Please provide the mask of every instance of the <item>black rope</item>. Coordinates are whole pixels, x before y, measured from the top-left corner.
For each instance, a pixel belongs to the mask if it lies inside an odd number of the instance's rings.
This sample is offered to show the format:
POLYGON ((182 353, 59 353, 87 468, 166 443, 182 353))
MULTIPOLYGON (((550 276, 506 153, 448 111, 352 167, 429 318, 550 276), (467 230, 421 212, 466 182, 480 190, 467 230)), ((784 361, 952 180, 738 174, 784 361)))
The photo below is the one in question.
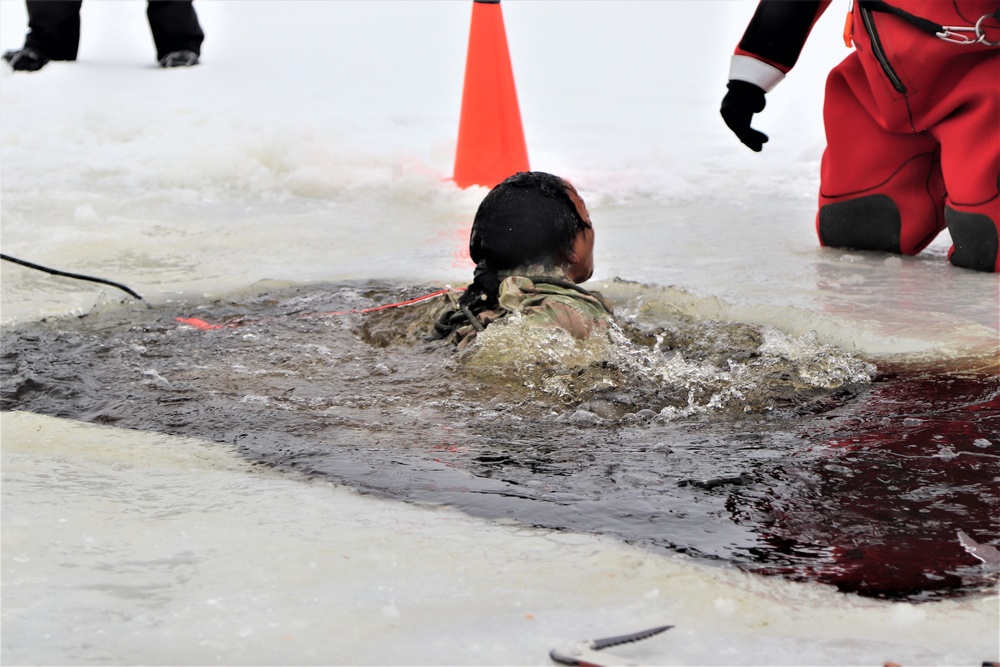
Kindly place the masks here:
POLYGON ((125 285, 112 281, 100 278, 79 274, 67 272, 46 267, 0 253, 0 258, 25 267, 37 270, 53 275, 104 284, 117 288, 125 292, 139 300, 145 302, 142 296, 125 285))
POLYGON ((928 19, 914 15, 906 11, 887 3, 882 0, 859 0, 859 5, 863 8, 871 11, 884 12, 894 15, 908 22, 924 32, 934 36, 944 31, 944 27, 928 19))
POLYGON ((468 306, 459 304, 459 308, 461 312, 476 331, 481 331, 485 330, 485 327, 471 310, 468 306))
MULTIPOLYGON (((860 7, 870 11, 885 12, 896 16, 910 23, 922 31, 931 35, 937 36, 946 31, 945 27, 930 20, 922 17, 916 16, 904 10, 889 4, 883 0, 858 0, 860 7)), ((986 15, 980 19, 988 17, 996 20, 1000 20, 1000 7, 991 14, 986 15)), ((977 36, 979 36, 977 23, 977 36)))

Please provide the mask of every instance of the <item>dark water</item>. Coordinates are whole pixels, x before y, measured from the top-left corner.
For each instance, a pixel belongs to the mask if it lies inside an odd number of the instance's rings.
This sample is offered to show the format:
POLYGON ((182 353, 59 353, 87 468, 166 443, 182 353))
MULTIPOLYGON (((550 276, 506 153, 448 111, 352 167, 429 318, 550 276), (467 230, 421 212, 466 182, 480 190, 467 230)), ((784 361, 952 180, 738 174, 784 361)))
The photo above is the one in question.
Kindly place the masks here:
MULTIPOLYGON (((336 480, 361 490, 417 503, 447 504, 478 516, 610 535, 635 544, 735 565, 750 571, 832 584, 843 590, 878 597, 920 600, 983 591, 997 576, 962 549, 955 535, 960 529, 982 543, 1000 543, 1000 387, 995 358, 948 369, 906 364, 879 367, 811 341, 737 323, 693 322, 675 313, 651 312, 589 347, 515 326, 497 329, 478 354, 461 359, 449 345, 422 337, 437 302, 367 314, 315 315, 400 301, 430 290, 371 283, 268 288, 206 305, 108 307, 84 317, 20 325, 3 331, 2 408, 232 443, 252 461, 336 480), (226 326, 204 331, 177 322, 191 315, 226 326)), ((645 287, 624 286, 638 297, 645 287)))

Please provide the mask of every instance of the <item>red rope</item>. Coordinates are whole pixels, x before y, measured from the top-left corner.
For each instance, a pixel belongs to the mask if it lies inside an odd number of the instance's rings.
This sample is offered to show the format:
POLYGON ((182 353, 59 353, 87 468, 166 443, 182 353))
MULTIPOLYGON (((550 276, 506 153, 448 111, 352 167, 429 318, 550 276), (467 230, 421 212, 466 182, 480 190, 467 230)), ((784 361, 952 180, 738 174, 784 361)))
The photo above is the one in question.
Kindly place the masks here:
POLYGON ((428 294, 405 301, 377 306, 363 309, 355 309, 343 311, 334 311, 328 312, 307 314, 299 316, 301 318, 324 317, 351 314, 365 314, 382 310, 415 304, 433 298, 446 294, 450 290, 446 288, 428 294))

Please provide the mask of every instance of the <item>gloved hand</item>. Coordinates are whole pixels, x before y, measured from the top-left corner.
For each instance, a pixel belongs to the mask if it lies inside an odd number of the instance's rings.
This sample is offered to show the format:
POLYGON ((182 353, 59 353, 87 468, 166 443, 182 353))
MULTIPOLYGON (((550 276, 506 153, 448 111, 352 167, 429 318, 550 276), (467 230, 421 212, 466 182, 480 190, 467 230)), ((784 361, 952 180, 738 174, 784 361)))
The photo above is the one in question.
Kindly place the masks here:
POLYGON ((727 125, 737 136, 741 142, 756 152, 761 152, 762 144, 768 141, 768 136, 750 127, 750 123, 754 114, 763 110, 765 106, 765 91, 757 85, 748 82, 737 80, 730 80, 727 86, 728 91, 722 102, 720 112, 727 125))

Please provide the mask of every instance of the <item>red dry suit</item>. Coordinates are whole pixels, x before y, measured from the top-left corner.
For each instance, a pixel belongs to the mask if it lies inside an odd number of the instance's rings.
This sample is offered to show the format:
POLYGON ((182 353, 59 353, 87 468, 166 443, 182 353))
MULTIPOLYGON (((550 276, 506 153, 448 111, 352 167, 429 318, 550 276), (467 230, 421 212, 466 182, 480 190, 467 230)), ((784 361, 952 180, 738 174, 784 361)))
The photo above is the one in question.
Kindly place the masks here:
MULTIPOLYGON (((893 0, 890 4, 858 0, 852 9, 854 51, 828 74, 824 112, 827 147, 822 158, 817 231, 821 245, 917 255, 947 226, 954 242, 948 256, 953 265, 984 271, 1000 271, 998 228, 1000 224, 1000 29, 998 0, 893 0), (942 40, 893 12, 896 8, 940 26, 975 27, 978 21, 984 40, 974 44, 958 44, 942 40)), ((730 79, 750 82, 768 92, 794 65, 812 27, 831 0, 800 1, 762 0, 733 57, 730 79)), ((976 31, 960 33, 974 40, 976 31)))

